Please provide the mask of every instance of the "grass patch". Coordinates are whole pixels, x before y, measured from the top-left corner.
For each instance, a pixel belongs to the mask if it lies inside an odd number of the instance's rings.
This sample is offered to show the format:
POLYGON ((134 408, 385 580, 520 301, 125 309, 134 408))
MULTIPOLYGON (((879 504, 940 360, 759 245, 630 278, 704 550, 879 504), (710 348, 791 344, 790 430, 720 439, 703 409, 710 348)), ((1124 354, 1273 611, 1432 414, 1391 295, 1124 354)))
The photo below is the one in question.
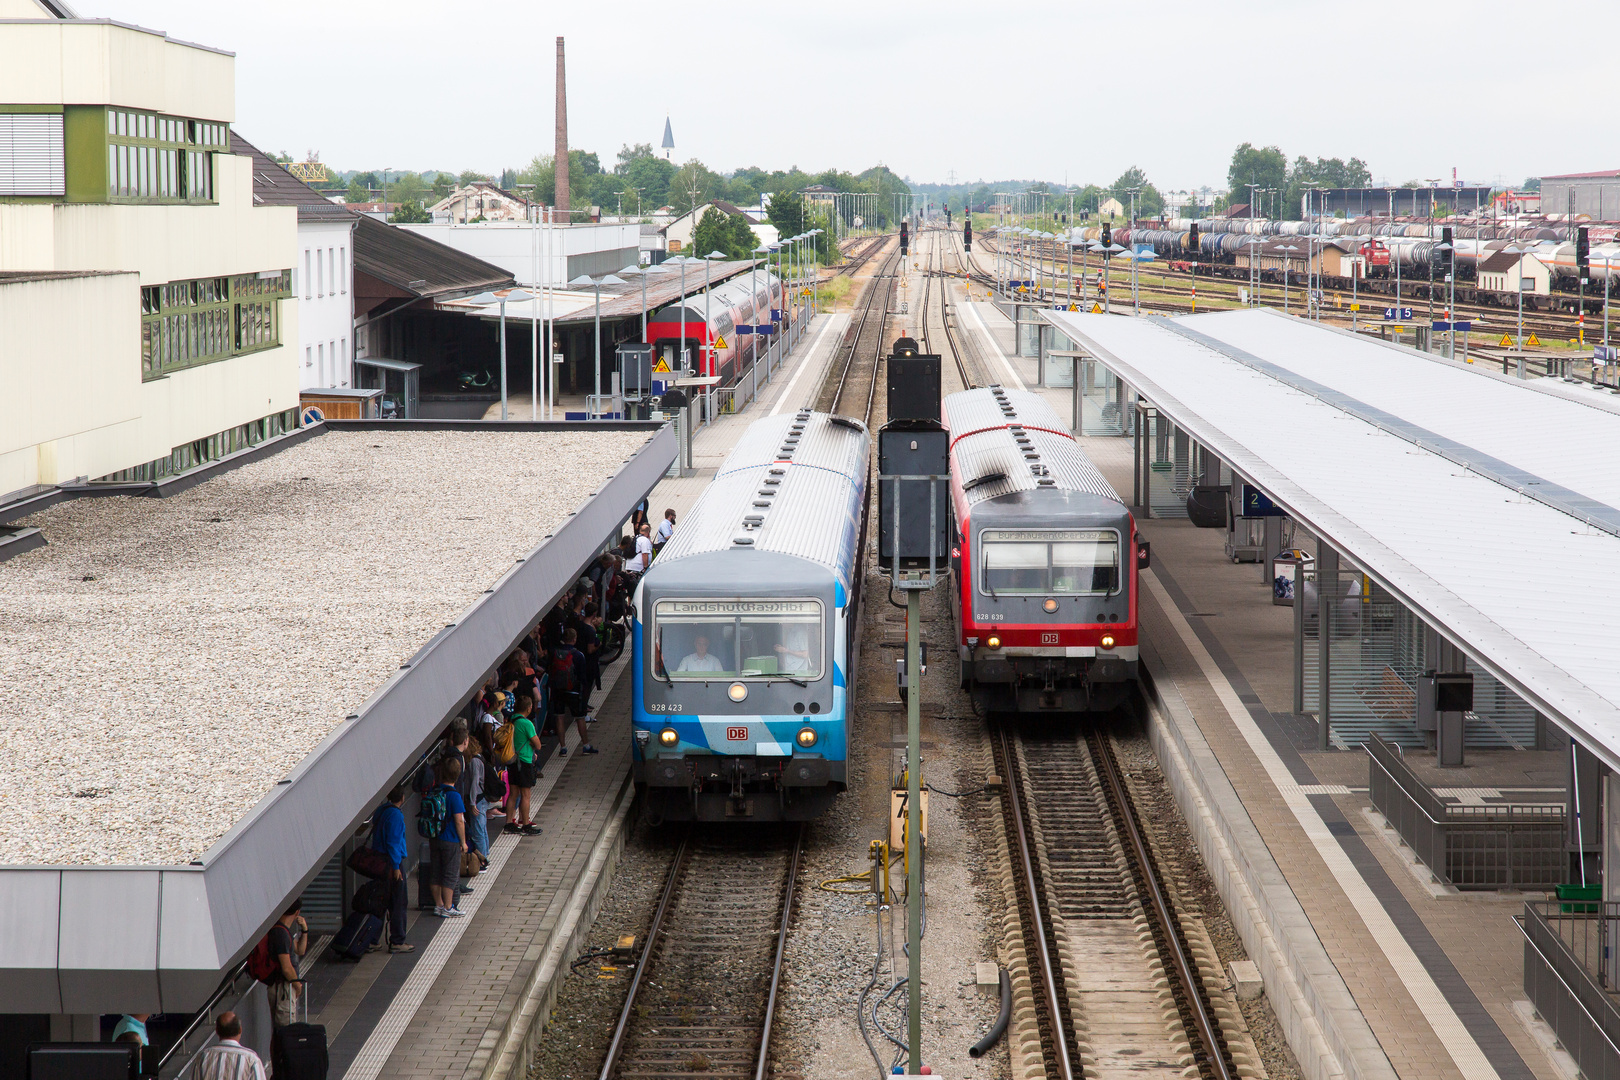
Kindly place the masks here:
POLYGON ((853 282, 849 276, 840 275, 820 282, 818 289, 820 301, 823 308, 830 309, 844 303, 848 298, 853 288, 853 282))

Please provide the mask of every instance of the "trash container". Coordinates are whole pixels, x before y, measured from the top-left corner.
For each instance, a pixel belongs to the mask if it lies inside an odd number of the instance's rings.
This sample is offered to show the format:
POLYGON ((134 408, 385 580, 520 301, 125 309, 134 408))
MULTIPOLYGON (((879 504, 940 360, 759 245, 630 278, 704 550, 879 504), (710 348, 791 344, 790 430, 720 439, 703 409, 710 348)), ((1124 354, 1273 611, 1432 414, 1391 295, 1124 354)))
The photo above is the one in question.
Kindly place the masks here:
POLYGON ((1314 571, 1314 556, 1297 549, 1281 551, 1269 560, 1274 606, 1293 606, 1301 582, 1314 571))

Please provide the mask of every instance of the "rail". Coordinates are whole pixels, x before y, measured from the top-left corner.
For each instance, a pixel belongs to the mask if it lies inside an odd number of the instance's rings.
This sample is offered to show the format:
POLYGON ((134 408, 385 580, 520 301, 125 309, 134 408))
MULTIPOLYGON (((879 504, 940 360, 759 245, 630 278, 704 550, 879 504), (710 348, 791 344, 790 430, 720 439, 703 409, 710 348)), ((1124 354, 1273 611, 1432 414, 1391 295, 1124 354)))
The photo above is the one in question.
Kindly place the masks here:
MULTIPOLYGON (((762 1005, 750 1023, 727 1027, 724 1009, 695 1008, 685 998, 678 1012, 687 1018, 660 1014, 658 1002, 644 1002, 644 989, 657 983, 688 982, 679 971, 666 972, 661 980, 650 979, 649 972, 661 963, 677 969, 682 961, 712 968, 718 948, 735 958, 747 945, 733 940, 727 949, 717 943, 727 932, 720 910, 734 912, 743 923, 759 914, 759 905, 732 891, 743 881, 756 889, 765 885, 751 867, 740 871, 745 877, 695 884, 688 882, 690 875, 702 876, 701 860, 712 860, 712 866, 737 872, 742 860, 771 854, 766 845, 735 843, 728 850, 711 851, 709 842, 695 840, 690 829, 681 836, 599 1073, 600 1080, 660 1073, 664 1067, 763 1080, 768 1069, 771 1038, 779 1000, 787 934, 792 919, 794 894, 804 846, 804 828, 795 827, 786 852, 779 917, 772 921, 768 982, 762 989, 762 1005), (672 916, 688 894, 701 904, 722 905, 696 926, 675 927, 672 916), (638 1047, 632 1045, 643 1028, 655 1043, 638 1047), (678 1062, 665 1061, 672 1052, 680 1057, 678 1062), (680 956, 683 947, 695 955, 680 956)), ((722 994, 735 998, 736 982, 717 975, 712 980, 722 994)), ((696 992, 688 985, 682 994, 696 992)))
POLYGON ((1440 882, 1462 890, 1523 889, 1550 889, 1564 881, 1566 867, 1565 842, 1566 810, 1559 804, 1513 804, 1498 806, 1457 806, 1445 804, 1409 769, 1395 745, 1370 732, 1366 744, 1369 761, 1369 792, 1372 803, 1440 882))
POLYGON ((1237 1073, 1224 1048, 1224 1041, 1204 993, 1196 965, 1183 938, 1179 923, 1165 892, 1146 840, 1142 833, 1112 750, 1105 741, 1106 736, 1094 731, 1089 735, 1094 759, 1107 786, 1116 811, 1116 821, 1121 824, 1150 903, 1150 914, 1157 927, 1162 953, 1171 961, 1200 1046, 1194 1048, 1195 1060, 1220 1080, 1235 1080, 1237 1073))
POLYGON ((1601 912, 1564 910, 1589 909, 1598 905, 1527 901, 1523 915, 1514 920, 1525 937, 1522 986, 1532 1004, 1576 1062, 1586 1080, 1620 1080, 1620 1014, 1611 989, 1606 988, 1602 961, 1620 919, 1620 903, 1603 903, 1601 912))

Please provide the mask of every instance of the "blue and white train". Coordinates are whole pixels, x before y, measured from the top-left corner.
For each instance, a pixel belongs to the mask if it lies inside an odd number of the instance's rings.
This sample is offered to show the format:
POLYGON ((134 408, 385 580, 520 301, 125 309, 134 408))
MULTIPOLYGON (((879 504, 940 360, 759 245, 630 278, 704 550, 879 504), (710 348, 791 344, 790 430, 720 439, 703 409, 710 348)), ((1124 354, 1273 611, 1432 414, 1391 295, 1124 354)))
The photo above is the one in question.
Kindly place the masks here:
POLYGON ((805 411, 752 423, 637 587, 634 635, 633 769, 652 820, 749 821, 808 820, 820 815, 845 788, 851 720, 850 695, 858 660, 859 608, 870 439, 864 425, 846 418, 805 411))

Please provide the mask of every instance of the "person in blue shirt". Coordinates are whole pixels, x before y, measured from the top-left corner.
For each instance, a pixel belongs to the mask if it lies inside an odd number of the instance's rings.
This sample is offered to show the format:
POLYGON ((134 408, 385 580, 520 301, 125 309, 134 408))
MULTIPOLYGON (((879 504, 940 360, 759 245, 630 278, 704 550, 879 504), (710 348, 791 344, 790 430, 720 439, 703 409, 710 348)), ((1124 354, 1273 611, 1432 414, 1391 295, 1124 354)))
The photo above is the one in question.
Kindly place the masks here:
POLYGON ((386 856, 391 866, 390 877, 389 952, 414 952, 414 946, 406 942, 408 885, 405 880, 404 865, 408 853, 402 805, 410 789, 401 783, 389 792, 386 803, 374 813, 370 846, 386 856))
POLYGON ((463 770, 460 755, 451 755, 442 759, 436 768, 438 784, 424 799, 436 796, 444 798, 445 810, 439 835, 431 841, 430 883, 435 899, 434 915, 447 918, 462 917, 466 914, 455 907, 459 891, 462 856, 468 849, 465 819, 466 811, 465 803, 455 786, 463 770))

